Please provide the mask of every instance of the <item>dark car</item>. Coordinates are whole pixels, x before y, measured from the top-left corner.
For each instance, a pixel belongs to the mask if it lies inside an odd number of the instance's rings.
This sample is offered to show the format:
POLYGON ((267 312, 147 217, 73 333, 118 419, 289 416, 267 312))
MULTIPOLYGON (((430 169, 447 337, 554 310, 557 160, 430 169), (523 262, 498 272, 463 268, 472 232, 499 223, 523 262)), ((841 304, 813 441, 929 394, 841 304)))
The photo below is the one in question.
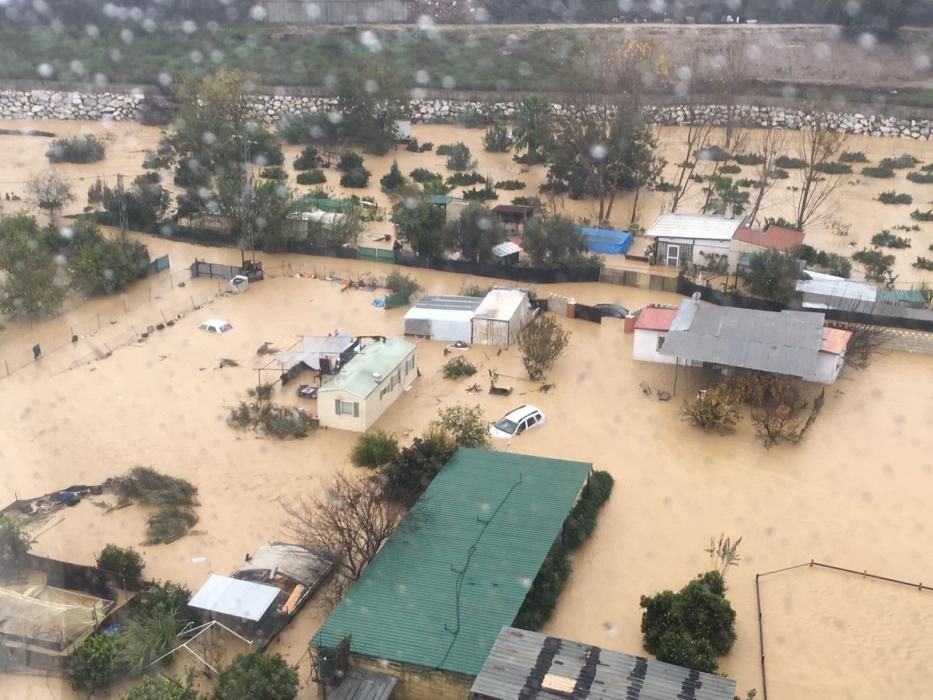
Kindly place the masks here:
POLYGON ((596 304, 595 308, 599 311, 602 318, 610 317, 611 318, 624 318, 630 315, 630 311, 623 306, 616 304, 601 303, 603 304, 596 304))

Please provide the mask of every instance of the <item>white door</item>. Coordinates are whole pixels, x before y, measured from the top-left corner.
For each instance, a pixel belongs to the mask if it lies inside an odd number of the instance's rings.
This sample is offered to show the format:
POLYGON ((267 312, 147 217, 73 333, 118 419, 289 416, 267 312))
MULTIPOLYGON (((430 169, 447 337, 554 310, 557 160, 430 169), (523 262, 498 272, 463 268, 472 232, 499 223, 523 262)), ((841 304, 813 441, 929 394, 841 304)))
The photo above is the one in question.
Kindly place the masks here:
POLYGON ((679 262, 680 244, 668 244, 667 248, 665 264, 668 266, 678 266, 679 262))

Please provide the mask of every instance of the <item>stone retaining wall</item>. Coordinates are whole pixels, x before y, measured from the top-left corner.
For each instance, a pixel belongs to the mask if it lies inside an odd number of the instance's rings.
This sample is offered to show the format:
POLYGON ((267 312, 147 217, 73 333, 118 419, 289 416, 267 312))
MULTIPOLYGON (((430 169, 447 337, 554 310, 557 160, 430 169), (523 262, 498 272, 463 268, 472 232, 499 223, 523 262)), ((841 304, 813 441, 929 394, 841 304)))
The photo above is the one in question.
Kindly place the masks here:
MULTIPOLYGON (((144 100, 143 90, 136 88, 129 91, 89 92, 73 92, 41 89, 25 90, 10 89, 0 90, 0 119, 58 119, 123 121, 137 119, 139 106, 144 100)), ((833 129, 852 134, 929 139, 933 128, 933 119, 910 119, 874 114, 827 112, 818 113, 772 106, 743 105, 737 108, 740 118, 749 127, 780 127, 793 130, 802 128, 818 119, 825 120, 833 129)), ((493 119, 509 119, 514 113, 518 103, 438 99, 415 99, 408 104, 413 122, 431 123, 452 121, 469 112, 475 112, 493 119)), ((255 102, 256 111, 264 121, 272 123, 289 113, 304 111, 333 110, 337 104, 333 98, 310 95, 286 94, 258 95, 255 102)), ((690 123, 690 109, 676 105, 652 105, 644 108, 645 116, 654 124, 677 125, 690 123)), ((725 124, 727 111, 724 106, 708 105, 696 109, 697 115, 714 124, 725 124)), ((554 105, 555 110, 562 111, 562 105, 554 105)))

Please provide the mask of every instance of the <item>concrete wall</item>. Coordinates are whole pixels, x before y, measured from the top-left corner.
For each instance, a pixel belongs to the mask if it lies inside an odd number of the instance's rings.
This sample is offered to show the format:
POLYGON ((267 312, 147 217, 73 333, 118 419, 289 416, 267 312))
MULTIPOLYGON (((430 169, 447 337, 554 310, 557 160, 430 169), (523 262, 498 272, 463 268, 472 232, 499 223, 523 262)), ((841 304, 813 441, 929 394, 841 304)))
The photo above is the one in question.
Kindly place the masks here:
POLYGON ((382 661, 351 654, 352 665, 372 671, 390 675, 398 679, 398 683, 392 695, 392 700, 440 700, 467 698, 474 679, 464 675, 440 671, 433 671, 423 668, 382 661))
POLYGON ((668 364, 675 364, 676 358, 669 356, 660 354, 657 349, 659 339, 665 336, 667 332, 641 329, 635 329, 634 333, 633 348, 633 358, 637 360, 668 364))

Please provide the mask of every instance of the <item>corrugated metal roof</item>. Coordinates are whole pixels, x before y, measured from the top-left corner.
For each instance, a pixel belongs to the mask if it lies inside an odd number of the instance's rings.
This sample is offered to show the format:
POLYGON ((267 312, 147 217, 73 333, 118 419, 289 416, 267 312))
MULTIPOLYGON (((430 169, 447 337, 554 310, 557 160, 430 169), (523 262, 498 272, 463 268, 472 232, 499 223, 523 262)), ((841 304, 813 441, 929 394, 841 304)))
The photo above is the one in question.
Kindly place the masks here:
POLYGON ((474 317, 499 320, 510 320, 521 306, 529 304, 527 293, 521 290, 513 289, 498 288, 490 290, 476 310, 474 317))
POLYGON ((194 595, 189 602, 189 606, 253 621, 259 621, 280 592, 277 587, 211 574, 208 580, 194 595))
MULTIPOLYGON (((876 301, 878 290, 874 285, 868 283, 854 281, 840 277, 816 272, 808 269, 803 272, 809 279, 798 280, 795 290, 805 295, 811 295, 823 297, 841 302, 861 301, 872 302, 876 301)), ((840 306, 830 302, 829 306, 840 306)))
POLYGON ((439 296, 426 296, 421 298, 413 305, 412 309, 434 309, 475 311, 482 302, 482 298, 478 297, 448 295, 441 295, 439 296))
POLYGON ((492 248, 493 256, 502 257, 521 252, 521 248, 516 244, 510 241, 506 241, 497 245, 492 248))
POLYGON ((388 700, 397 683, 397 679, 391 676, 355 668, 349 671, 343 681, 327 695, 328 700, 388 700))
POLYGON ((425 198, 426 203, 437 205, 447 205, 454 201, 454 197, 447 195, 430 195, 425 198))
POLYGON ((701 304, 692 300, 683 300, 659 353, 689 361, 705 362, 813 379, 818 376, 818 357, 821 343, 824 317, 821 313, 792 311, 772 312, 701 304))
POLYGON ((654 225, 645 232, 645 236, 650 237, 678 238, 704 240, 731 240, 742 220, 713 216, 678 214, 664 214, 658 218, 654 225))
POLYGON ((331 356, 338 356, 353 345, 354 340, 351 335, 343 333, 335 336, 305 336, 293 347, 288 350, 276 354, 276 359, 282 366, 284 370, 290 369, 301 361, 313 370, 320 370, 320 359, 322 355, 331 356))
POLYGON ((884 303, 895 303, 899 302, 920 303, 925 303, 925 299, 921 291, 917 289, 879 289, 877 292, 877 301, 884 303))
POLYGON ((328 574, 333 567, 332 557, 324 552, 305 545, 271 542, 264 545, 251 555, 249 560, 240 566, 236 573, 263 571, 274 571, 290 578, 306 587, 311 587, 328 574))
POLYGON ((698 672, 679 666, 505 626, 501 631, 480 673, 473 684, 472 694, 496 700, 678 700, 686 698, 694 700, 734 700, 736 681, 718 675, 698 672))
POLYGON ((670 329, 672 323, 679 310, 666 308, 649 307, 641 310, 638 315, 635 325, 635 329, 643 330, 666 331, 670 329))
POLYGON ((434 479, 403 522, 338 605, 312 640, 317 645, 335 646, 345 635, 352 635, 353 653, 428 668, 437 668, 474 676, 478 673, 502 626, 512 623, 544 559, 592 468, 590 464, 475 449, 461 449, 434 479))
POLYGON ((326 392, 340 390, 365 398, 395 369, 401 365, 404 360, 415 348, 413 344, 400 338, 386 338, 385 341, 377 341, 365 347, 345 365, 331 381, 323 385, 319 390, 319 395, 326 392))

